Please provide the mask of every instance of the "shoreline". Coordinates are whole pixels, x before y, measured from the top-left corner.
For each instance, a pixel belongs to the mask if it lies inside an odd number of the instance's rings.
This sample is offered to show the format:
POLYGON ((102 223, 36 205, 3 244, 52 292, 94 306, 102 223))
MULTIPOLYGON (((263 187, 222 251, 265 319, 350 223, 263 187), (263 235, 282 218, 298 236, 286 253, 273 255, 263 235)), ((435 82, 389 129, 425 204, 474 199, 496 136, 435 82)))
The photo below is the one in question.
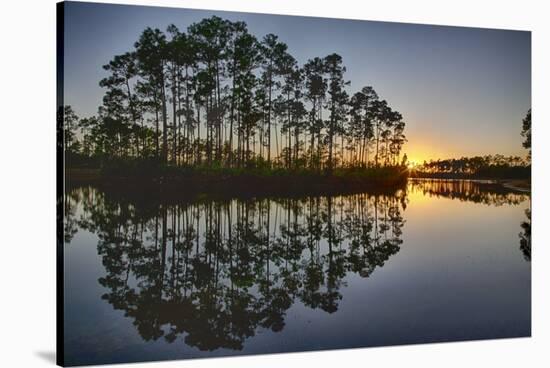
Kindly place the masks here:
POLYGON ((399 190, 406 189, 408 179, 415 181, 455 181, 462 180, 474 182, 488 190, 499 192, 511 192, 531 194, 529 179, 473 178, 441 178, 409 176, 406 171, 397 174, 386 171, 377 173, 372 171, 361 174, 351 172, 341 175, 329 175, 321 173, 289 173, 270 175, 264 175, 247 173, 231 174, 218 172, 182 174, 174 172, 161 176, 111 174, 106 176, 98 169, 68 169, 65 173, 66 190, 92 185, 106 192, 120 197, 141 198, 161 201, 180 200, 196 200, 200 198, 220 199, 266 197, 298 197, 353 194, 365 192, 376 194, 394 194, 399 190))
POLYGON ((367 191, 378 194, 393 194, 401 189, 405 189, 408 175, 406 171, 396 175, 390 175, 386 171, 384 175, 360 174, 332 175, 308 173, 296 174, 263 175, 244 173, 240 174, 208 173, 181 174, 158 176, 130 175, 103 175, 99 169, 68 169, 65 174, 65 180, 66 190, 89 185, 93 185, 107 192, 123 197, 144 198, 164 201, 172 199, 189 200, 205 197, 209 198, 222 199, 237 197, 242 198, 251 198, 260 196, 271 197, 295 197, 349 194, 359 193, 367 191))
POLYGON ((531 184, 530 180, 524 179, 525 180, 517 179, 511 179, 507 180, 500 180, 500 184, 505 188, 519 192, 529 194, 531 194, 531 184))
POLYGON ((520 193, 529 194, 531 193, 531 181, 527 178, 523 179, 511 178, 482 178, 468 177, 470 178, 462 177, 423 177, 413 176, 408 178, 411 180, 426 181, 439 181, 443 182, 448 181, 448 182, 457 181, 470 181, 482 186, 490 187, 494 187, 520 193))

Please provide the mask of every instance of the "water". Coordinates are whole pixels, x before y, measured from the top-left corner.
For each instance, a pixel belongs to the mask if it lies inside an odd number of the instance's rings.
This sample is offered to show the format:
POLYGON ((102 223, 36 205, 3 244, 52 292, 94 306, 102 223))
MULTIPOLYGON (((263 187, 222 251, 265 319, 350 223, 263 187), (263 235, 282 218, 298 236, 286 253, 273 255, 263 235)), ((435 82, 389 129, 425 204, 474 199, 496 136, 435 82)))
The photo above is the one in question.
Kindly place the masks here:
POLYGON ((529 195, 501 191, 488 183, 411 180, 405 189, 380 196, 366 193, 328 197, 226 200, 167 203, 148 203, 106 193, 92 187, 76 188, 66 195, 65 240, 65 357, 67 365, 92 364, 250 354, 526 336, 531 336, 531 304, 529 195))

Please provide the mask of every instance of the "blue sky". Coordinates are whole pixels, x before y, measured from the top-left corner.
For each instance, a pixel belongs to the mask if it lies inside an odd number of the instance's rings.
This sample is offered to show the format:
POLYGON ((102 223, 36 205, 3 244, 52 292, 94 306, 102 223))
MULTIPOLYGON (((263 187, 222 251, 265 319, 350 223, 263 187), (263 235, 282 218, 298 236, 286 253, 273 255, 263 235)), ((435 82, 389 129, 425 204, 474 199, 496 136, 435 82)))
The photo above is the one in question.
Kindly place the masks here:
POLYGON ((261 38, 268 33, 274 33, 289 46, 289 51, 301 64, 316 56, 323 57, 334 52, 342 56, 347 69, 346 78, 352 82, 348 92, 352 93, 367 85, 373 86, 380 96, 402 114, 407 125, 405 132, 409 140, 404 149, 412 161, 420 161, 426 159, 497 153, 525 156, 525 151, 521 146, 521 121, 531 104, 531 32, 472 28, 452 27, 320 18, 153 7, 67 2, 65 12, 65 67, 64 76, 65 104, 71 104, 80 117, 96 114, 104 92, 98 83, 106 75, 102 68, 113 56, 130 50, 144 28, 148 26, 164 29, 172 23, 184 30, 192 23, 214 14, 227 19, 245 21, 251 33, 261 38))

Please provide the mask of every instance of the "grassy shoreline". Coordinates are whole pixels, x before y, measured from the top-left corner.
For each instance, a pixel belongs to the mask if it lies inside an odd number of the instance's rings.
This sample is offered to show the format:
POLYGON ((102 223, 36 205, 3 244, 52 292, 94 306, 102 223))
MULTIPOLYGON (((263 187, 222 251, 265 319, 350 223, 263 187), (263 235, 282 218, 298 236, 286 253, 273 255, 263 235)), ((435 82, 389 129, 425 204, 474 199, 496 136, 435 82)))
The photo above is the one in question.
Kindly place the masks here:
POLYGON ((66 187, 70 189, 75 187, 93 185, 110 193, 137 198, 144 196, 158 200, 167 200, 171 198, 184 200, 202 197, 219 198, 271 196, 276 197, 298 197, 324 195, 352 194, 368 191, 374 194, 392 194, 401 189, 405 189, 408 179, 433 180, 461 180, 488 181, 481 184, 494 191, 513 191, 523 193, 530 193, 530 179, 453 176, 421 177, 417 175, 409 175, 409 171, 402 167, 360 168, 336 169, 331 173, 306 170, 201 168, 167 167, 113 166, 106 169, 86 168, 68 168, 65 172, 66 187))
POLYGON ((203 169, 191 169, 167 167, 154 172, 124 168, 117 170, 113 168, 107 170, 75 168, 66 170, 65 181, 68 188, 86 185, 95 185, 108 191, 122 194, 126 192, 133 196, 146 196, 160 198, 170 197, 183 198, 202 196, 220 197, 289 196, 329 195, 355 193, 367 190, 382 193, 392 193, 405 187, 408 175, 408 171, 398 167, 371 169, 335 169, 330 175, 326 172, 271 170, 203 169))

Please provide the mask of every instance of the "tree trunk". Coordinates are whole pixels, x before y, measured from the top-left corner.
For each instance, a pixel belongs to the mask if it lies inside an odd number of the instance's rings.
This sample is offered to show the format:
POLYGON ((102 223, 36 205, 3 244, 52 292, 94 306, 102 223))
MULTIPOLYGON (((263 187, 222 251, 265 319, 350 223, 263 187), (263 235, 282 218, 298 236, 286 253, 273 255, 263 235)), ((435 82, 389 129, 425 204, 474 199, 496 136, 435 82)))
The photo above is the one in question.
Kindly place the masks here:
POLYGON ((172 92, 173 122, 173 139, 172 160, 173 164, 177 165, 176 159, 177 137, 177 97, 176 93, 177 85, 176 86, 177 73, 176 66, 172 64, 172 89, 171 87, 172 92))
POLYGON ((162 155, 162 159, 165 164, 168 160, 168 156, 167 127, 167 112, 166 93, 165 89, 164 76, 161 76, 161 98, 162 106, 163 128, 163 134, 162 155))
POLYGON ((267 158, 269 166, 271 167, 271 112, 272 106, 271 108, 272 98, 272 62, 271 60, 269 75, 269 82, 268 103, 268 145, 267 158))

